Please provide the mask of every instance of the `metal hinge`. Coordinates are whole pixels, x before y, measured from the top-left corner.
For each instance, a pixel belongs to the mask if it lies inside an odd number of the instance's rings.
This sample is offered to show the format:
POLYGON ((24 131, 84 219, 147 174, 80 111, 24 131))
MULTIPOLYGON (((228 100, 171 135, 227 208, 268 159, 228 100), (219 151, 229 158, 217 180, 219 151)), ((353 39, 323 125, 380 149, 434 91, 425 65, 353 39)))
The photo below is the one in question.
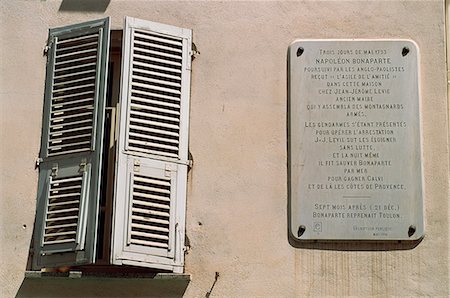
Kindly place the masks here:
POLYGON ((86 171, 87 161, 87 160, 83 158, 80 164, 79 168, 79 172, 81 173, 86 171))
POLYGON ((190 171, 193 166, 193 157, 190 151, 188 151, 188 159, 187 163, 188 167, 188 171, 190 171))
POLYGON ((50 40, 46 43, 48 44, 44 46, 43 50, 43 54, 44 56, 48 56, 48 53, 50 49, 53 45, 54 41, 53 39, 50 40))
POLYGON ((193 61, 198 55, 200 55, 200 51, 198 51, 196 46, 193 42, 192 45, 192 46, 190 54, 192 58, 193 61))
POLYGON ((136 159, 135 161, 134 159, 134 172, 139 172, 140 170, 140 161, 136 159))
POLYGON ((171 173, 172 169, 170 164, 166 164, 165 167, 165 175, 166 177, 170 177, 171 175, 171 173))
POLYGON ((57 164, 53 164, 52 167, 51 172, 52 170, 51 175, 52 176, 54 177, 57 176, 58 172, 58 164, 56 163, 57 164))
POLYGON ((43 160, 42 158, 37 158, 35 161, 35 169, 39 168, 40 164, 44 161, 43 160))

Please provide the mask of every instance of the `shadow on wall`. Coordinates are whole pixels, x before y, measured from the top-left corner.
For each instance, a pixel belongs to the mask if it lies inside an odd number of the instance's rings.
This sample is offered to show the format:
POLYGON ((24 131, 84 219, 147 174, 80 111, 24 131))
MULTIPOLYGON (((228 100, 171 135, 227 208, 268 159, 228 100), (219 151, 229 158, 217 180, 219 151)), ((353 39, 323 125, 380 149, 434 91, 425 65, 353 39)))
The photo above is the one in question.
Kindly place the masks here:
POLYGON ((189 278, 166 278, 136 277, 119 277, 97 276, 86 277, 56 276, 42 276, 38 273, 30 276, 26 275, 15 298, 20 297, 183 297, 189 283, 189 278))
POLYGON ((94 1, 90 0, 63 0, 59 8, 60 13, 61 12, 85 12, 83 11, 90 12, 105 12, 111 0, 98 0, 94 1))

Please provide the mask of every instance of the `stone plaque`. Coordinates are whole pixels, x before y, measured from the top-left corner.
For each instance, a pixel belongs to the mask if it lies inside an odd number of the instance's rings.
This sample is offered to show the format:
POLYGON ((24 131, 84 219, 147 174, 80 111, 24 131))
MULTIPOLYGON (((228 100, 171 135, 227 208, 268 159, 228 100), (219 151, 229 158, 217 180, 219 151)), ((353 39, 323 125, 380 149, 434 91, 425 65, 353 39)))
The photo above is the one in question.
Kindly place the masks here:
POLYGON ((298 40, 290 45, 288 57, 289 105, 289 173, 290 223, 293 236, 300 240, 416 240, 424 236, 420 116, 418 68, 418 46, 410 40, 298 40))

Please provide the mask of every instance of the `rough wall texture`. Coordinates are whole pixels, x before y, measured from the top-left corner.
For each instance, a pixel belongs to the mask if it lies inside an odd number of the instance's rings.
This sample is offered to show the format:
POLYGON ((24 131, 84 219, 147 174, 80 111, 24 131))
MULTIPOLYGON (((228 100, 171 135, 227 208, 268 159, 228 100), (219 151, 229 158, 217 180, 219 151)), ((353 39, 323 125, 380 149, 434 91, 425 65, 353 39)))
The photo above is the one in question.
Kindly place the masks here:
POLYGON ((211 294, 217 297, 363 296, 449 296, 448 133, 446 87, 444 1, 330 1, 280 2, 190 2, 113 1, 102 10, 85 0, 74 10, 59 1, 0 1, 1 55, 1 116, 0 189, 1 297, 14 297, 23 279, 34 220, 37 174, 33 165, 39 149, 45 70, 45 58, 42 54, 49 28, 111 15, 113 29, 120 29, 125 15, 193 29, 195 43, 202 54, 193 63, 191 108, 190 147, 195 165, 189 176, 187 208, 187 232, 191 245, 186 261, 185 271, 193 276, 185 297, 203 297, 212 286, 215 271, 221 274, 211 294), (286 54, 288 45, 296 38, 409 38, 417 42, 421 52, 421 84, 425 187, 426 238, 415 248, 401 251, 348 251, 292 248, 287 240, 286 128, 286 54))

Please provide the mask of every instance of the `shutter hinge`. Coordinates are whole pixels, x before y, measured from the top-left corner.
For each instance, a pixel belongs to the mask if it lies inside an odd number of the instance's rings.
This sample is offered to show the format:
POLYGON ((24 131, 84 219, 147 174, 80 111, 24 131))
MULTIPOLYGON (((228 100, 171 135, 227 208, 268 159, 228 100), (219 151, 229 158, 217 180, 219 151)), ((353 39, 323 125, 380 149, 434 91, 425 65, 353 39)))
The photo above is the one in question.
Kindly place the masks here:
POLYGON ((165 177, 169 177, 171 176, 171 172, 172 170, 171 165, 167 164, 165 166, 165 177))
POLYGON ((83 158, 81 162, 79 167, 79 171, 80 173, 85 172, 86 172, 86 170, 87 160, 83 158))
POLYGON ((139 172, 140 170, 140 161, 136 159, 135 161, 134 159, 134 172, 139 172))
POLYGON ((35 161, 35 169, 39 168, 40 164, 41 162, 42 164, 43 160, 42 158, 37 158, 35 161))
POLYGON ((188 159, 187 163, 188 167, 188 171, 190 171, 193 166, 193 157, 190 151, 188 151, 188 159))
POLYGON ((48 53, 50 49, 53 45, 54 41, 54 38, 50 39, 47 43, 48 44, 44 46, 43 50, 43 54, 44 56, 48 56, 48 53))
POLYGON ((192 45, 192 46, 190 54, 192 58, 193 61, 198 55, 200 55, 200 51, 198 51, 196 46, 193 42, 192 45))
POLYGON ((183 248, 183 251, 187 254, 188 254, 191 248, 189 236, 188 238, 187 234, 185 234, 185 244, 183 248))
POLYGON ((52 170, 51 175, 52 176, 54 177, 57 176, 58 172, 58 164, 56 163, 57 164, 53 164, 52 167, 51 172, 52 170))

